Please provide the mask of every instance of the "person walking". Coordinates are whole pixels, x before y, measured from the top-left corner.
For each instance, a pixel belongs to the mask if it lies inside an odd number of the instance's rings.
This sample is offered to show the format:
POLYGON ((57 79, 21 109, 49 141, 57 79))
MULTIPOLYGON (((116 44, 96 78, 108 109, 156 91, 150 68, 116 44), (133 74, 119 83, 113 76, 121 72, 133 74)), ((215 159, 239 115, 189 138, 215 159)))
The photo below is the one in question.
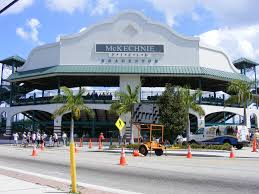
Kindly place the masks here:
POLYGON ((42 138, 42 143, 44 146, 45 147, 46 146, 45 142, 47 137, 47 134, 44 132, 43 131, 42 138))
POLYGON ((14 143, 17 147, 18 144, 18 140, 19 136, 17 132, 13 134, 14 142, 14 143))
POLYGON ((63 142, 63 146, 66 146, 67 136, 68 135, 64 132, 63 131, 62 138, 63 142))
POLYGON ((58 138, 57 133, 54 133, 53 137, 54 141, 54 145, 53 145, 54 147, 56 143, 58 148, 58 138))
POLYGON ((54 136, 50 135, 49 140, 49 146, 51 146, 52 148, 53 144, 53 137, 54 136))
POLYGON ((36 133, 34 131, 32 134, 32 145, 35 146, 36 140, 36 133))
POLYGON ((25 147, 26 147, 26 140, 27 136, 25 130, 22 136, 22 146, 25 147))
POLYGON ((29 132, 28 131, 26 139, 27 141, 27 145, 29 146, 31 139, 31 133, 29 132))
POLYGON ((37 143, 37 147, 39 147, 40 142, 41 138, 41 136, 39 132, 37 132, 36 139, 37 143))

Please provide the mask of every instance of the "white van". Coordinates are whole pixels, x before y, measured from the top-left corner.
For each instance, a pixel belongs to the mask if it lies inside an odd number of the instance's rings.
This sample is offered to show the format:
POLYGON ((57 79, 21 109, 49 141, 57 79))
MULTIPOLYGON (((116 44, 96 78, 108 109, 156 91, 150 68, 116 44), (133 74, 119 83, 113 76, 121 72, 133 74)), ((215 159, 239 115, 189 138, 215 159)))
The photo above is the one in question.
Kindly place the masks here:
POLYGON ((223 125, 219 126, 212 126, 203 128, 199 128, 194 134, 190 133, 190 142, 193 143, 215 144, 221 144, 228 143, 232 145, 237 147, 237 149, 241 149, 244 145, 249 143, 249 138, 250 136, 249 131, 247 127, 243 125, 223 125))

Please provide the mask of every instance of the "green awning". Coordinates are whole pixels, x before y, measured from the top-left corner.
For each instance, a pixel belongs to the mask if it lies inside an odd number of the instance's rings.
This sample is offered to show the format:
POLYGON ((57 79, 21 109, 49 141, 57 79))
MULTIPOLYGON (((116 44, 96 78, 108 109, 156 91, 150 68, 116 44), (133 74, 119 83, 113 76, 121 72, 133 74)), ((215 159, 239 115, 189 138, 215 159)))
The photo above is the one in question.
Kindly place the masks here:
POLYGON ((240 58, 238 59, 234 61, 233 60, 233 64, 237 69, 250 68, 251 68, 259 65, 258 63, 249 59, 245 58, 240 58))
POLYGON ((2 63, 6 65, 11 66, 14 64, 15 67, 20 67, 25 63, 25 59, 24 59, 21 57, 17 55, 16 55, 14 56, 13 56, 6 58, 2 60, 0 60, 0 63, 2 63))
POLYGON ((35 79, 48 76, 77 75, 87 75, 89 74, 94 75, 98 74, 99 75, 108 75, 131 74, 136 74, 143 75, 150 74, 159 75, 194 77, 202 77, 206 78, 219 80, 230 81, 236 79, 238 79, 246 81, 250 81, 248 77, 245 76, 238 73, 233 73, 216 70, 203 67, 193 66, 151 66, 153 65, 148 66, 128 65, 112 65, 106 64, 108 65, 61 65, 44 68, 21 72, 17 72, 11 75, 8 80, 12 82, 25 80, 31 79, 35 79))

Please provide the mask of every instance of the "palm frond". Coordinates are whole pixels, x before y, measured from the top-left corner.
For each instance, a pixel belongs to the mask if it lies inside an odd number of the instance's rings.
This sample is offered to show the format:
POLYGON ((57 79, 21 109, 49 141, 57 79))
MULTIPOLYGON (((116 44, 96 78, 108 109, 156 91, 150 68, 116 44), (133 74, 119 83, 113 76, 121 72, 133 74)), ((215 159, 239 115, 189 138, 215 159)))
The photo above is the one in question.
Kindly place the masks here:
POLYGON ((239 104, 240 102, 239 96, 237 95, 234 95, 230 96, 226 101, 225 99, 225 104, 239 104))
POLYGON ((204 116, 205 114, 205 112, 201 106, 195 103, 191 103, 190 108, 199 114, 199 115, 204 116))
POLYGON ((65 104, 62 106, 53 113, 53 117, 56 118, 56 117, 65 113, 69 111, 71 111, 71 108, 70 110, 69 106, 66 105, 68 104, 65 104))

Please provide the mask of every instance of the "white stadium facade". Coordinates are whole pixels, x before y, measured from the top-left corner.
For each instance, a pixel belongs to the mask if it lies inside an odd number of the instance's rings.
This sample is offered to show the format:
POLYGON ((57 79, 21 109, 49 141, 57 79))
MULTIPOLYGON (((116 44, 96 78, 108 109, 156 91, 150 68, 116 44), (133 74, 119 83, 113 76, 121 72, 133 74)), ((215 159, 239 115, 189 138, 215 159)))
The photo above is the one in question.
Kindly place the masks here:
MULTIPOLYGON (((52 115, 56 109, 62 105, 61 103, 56 104, 51 102, 52 95, 60 94, 59 86, 66 86, 76 91, 80 87, 87 87, 88 90, 84 97, 85 102, 96 114, 96 118, 90 118, 82 113, 80 120, 75 122, 76 133, 80 135, 87 133, 92 137, 97 137, 102 130, 107 138, 115 135, 117 130, 114 124, 117 118, 108 111, 112 102, 115 100, 114 91, 119 90, 124 90, 127 84, 134 87, 141 83, 140 101, 144 103, 154 103, 157 95, 161 94, 161 87, 168 83, 175 85, 189 85, 193 90, 198 89, 203 90, 203 96, 196 101, 205 109, 205 116, 200 117, 196 112, 190 110, 190 117, 193 131, 200 127, 230 123, 242 123, 243 109, 237 105, 226 105, 225 101, 228 95, 226 93, 229 82, 236 79, 250 81, 245 74, 245 68, 255 68, 257 63, 243 58, 233 63, 230 59, 222 50, 201 44, 199 37, 186 37, 177 33, 167 26, 151 21, 139 12, 127 11, 119 14, 113 18, 100 24, 94 25, 79 33, 61 37, 59 42, 44 45, 34 48, 29 55, 26 61, 16 55, 2 60, 3 67, 12 67, 12 74, 5 80, 1 80, 1 101, 5 106, 0 107, 1 119, 1 130, 9 137, 14 131, 18 131, 42 129, 49 133, 57 132, 61 136, 61 132, 69 130, 70 112, 53 119, 52 115)), ((247 122, 248 128, 257 127, 259 112, 253 103, 248 105, 247 116, 247 122)), ((122 133, 129 133, 129 114, 123 117, 126 123, 122 133)))

